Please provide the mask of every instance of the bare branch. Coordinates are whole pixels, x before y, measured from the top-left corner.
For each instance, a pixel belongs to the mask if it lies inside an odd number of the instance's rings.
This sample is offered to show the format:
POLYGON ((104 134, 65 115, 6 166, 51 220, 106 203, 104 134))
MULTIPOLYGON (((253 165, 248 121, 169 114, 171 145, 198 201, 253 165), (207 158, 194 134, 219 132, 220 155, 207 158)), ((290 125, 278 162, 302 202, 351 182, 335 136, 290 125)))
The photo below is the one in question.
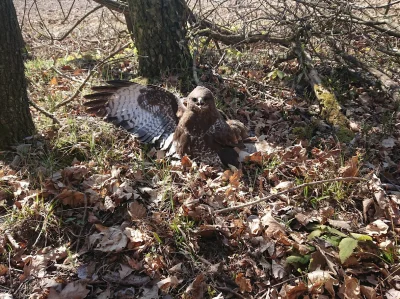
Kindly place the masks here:
POLYGON ((195 33, 196 35, 201 36, 205 36, 210 37, 223 43, 227 45, 235 45, 243 43, 255 43, 260 41, 271 42, 269 43, 279 44, 285 46, 289 46, 293 38, 294 37, 289 37, 283 38, 273 37, 268 34, 256 34, 247 36, 243 35, 234 34, 228 35, 221 34, 210 29, 203 29, 195 33))
POLYGON ((73 8, 75 4, 75 1, 77 0, 73 0, 73 3, 72 3, 68 12, 66 16, 64 15, 65 16, 63 22, 63 23, 66 22, 70 15, 73 8))
POLYGON ((81 18, 66 32, 60 37, 56 38, 51 38, 54 40, 61 41, 65 39, 82 21, 91 14, 98 10, 98 9, 102 8, 102 5, 99 5, 91 10, 87 13, 81 18))
POLYGON ((29 99, 29 104, 35 108, 37 110, 43 114, 47 117, 53 120, 53 124, 54 123, 60 124, 60 121, 52 114, 44 109, 40 107, 30 100, 29 99))
POLYGON ((361 68, 370 73, 377 78, 380 82, 384 91, 389 95, 396 101, 400 101, 400 84, 396 82, 387 75, 381 71, 375 68, 367 66, 367 65, 359 60, 355 57, 347 54, 341 53, 340 55, 342 58, 356 66, 361 68))
POLYGON ((125 13, 123 14, 129 13, 128 5, 121 2, 119 2, 112 0, 92 0, 95 2, 112 10, 116 11, 120 13, 125 13))

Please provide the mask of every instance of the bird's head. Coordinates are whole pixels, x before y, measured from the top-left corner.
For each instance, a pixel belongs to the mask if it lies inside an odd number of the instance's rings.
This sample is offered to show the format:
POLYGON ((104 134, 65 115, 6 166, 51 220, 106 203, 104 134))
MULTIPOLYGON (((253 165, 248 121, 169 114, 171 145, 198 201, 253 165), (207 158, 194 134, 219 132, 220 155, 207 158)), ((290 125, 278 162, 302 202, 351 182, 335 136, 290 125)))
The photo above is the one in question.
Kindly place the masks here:
POLYGON ((214 97, 211 91, 205 87, 201 86, 197 86, 187 97, 186 100, 188 109, 194 111, 203 111, 215 107, 215 104, 214 97))

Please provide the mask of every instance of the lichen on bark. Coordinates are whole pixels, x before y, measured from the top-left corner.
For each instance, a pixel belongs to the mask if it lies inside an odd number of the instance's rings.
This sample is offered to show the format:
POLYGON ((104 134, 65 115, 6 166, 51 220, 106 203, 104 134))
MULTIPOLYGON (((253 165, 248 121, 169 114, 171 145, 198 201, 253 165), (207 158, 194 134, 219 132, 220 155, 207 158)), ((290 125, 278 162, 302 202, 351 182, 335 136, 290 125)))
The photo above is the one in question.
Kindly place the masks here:
POLYGON ((323 118, 336 128, 336 135, 339 141, 346 143, 350 142, 354 137, 354 133, 348 128, 349 122, 345 115, 341 112, 341 108, 334 94, 323 86, 319 84, 314 84, 314 92, 320 104, 321 110, 321 114, 323 118))

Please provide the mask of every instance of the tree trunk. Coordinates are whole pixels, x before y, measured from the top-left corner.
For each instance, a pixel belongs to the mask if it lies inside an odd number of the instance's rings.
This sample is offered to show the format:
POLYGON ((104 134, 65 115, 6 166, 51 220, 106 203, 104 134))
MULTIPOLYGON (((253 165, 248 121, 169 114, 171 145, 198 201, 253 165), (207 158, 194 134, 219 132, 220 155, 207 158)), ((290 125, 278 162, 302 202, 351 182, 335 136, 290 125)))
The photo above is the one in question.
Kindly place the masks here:
POLYGON ((192 67, 192 59, 189 50, 186 38, 186 25, 188 13, 184 0, 128 0, 130 15, 133 22, 133 35, 135 45, 138 51, 139 59, 139 72, 142 76, 149 77, 158 77, 163 74, 186 75, 192 67))
POLYGON ((30 112, 27 94, 22 53, 24 49, 24 45, 15 10, 12 0, 1 0, 0 5, 0 98, 0 149, 4 149, 13 144, 34 133, 34 126, 30 112))

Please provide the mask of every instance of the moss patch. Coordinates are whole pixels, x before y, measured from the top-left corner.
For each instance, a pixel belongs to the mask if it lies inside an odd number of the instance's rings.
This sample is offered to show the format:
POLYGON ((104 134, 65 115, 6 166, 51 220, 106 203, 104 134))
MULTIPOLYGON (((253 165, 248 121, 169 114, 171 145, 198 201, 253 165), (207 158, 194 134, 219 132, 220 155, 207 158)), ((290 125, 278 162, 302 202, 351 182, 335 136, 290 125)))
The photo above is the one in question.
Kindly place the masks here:
POLYGON ((355 134, 348 128, 349 121, 346 116, 342 114, 340 110, 340 106, 334 94, 322 86, 315 84, 314 86, 314 90, 322 108, 321 109, 321 113, 322 117, 328 121, 332 125, 337 128, 337 136, 340 142, 344 142, 346 143, 352 140, 355 134))

